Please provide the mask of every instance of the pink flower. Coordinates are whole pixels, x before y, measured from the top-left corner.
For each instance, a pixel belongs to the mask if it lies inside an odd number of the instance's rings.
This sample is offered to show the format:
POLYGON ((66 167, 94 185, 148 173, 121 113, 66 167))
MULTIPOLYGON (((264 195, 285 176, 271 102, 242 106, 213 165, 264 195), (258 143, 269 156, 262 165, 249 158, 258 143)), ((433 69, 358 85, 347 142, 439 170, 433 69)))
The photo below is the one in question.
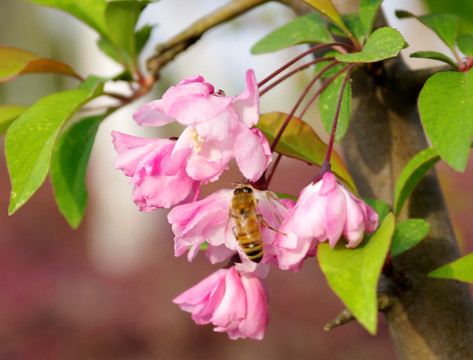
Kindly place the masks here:
POLYGON ((135 184, 133 192, 134 201, 142 211, 147 212, 160 208, 167 208, 182 202, 195 200, 200 193, 199 182, 189 177, 183 167, 185 160, 185 153, 177 153, 171 160, 171 155, 176 145, 175 141, 164 139, 148 139, 136 137, 116 132, 112 132, 114 146, 119 155, 115 161, 115 168, 123 171, 125 175, 130 177, 130 183, 135 184))
MULTIPOLYGON (((276 251, 273 246, 277 232, 260 223, 263 245, 263 260, 258 264, 248 259, 239 245, 233 233, 234 220, 229 215, 234 190, 224 189, 214 193, 203 199, 192 203, 177 206, 170 211, 168 218, 175 236, 175 255, 179 256, 189 249, 188 258, 190 262, 195 257, 200 247, 205 242, 209 243, 206 254, 212 263, 220 262, 236 251, 240 254, 242 264, 238 264, 238 271, 245 272, 262 271, 259 276, 265 277, 263 269, 257 269, 256 265, 268 264, 273 261, 276 255, 276 251)), ((253 189, 253 194, 257 201, 256 213, 261 215, 267 225, 277 229, 289 212, 292 202, 286 200, 284 206, 273 192, 253 189)))
POLYGON ((162 99, 153 101, 141 107, 133 116, 138 125, 155 126, 161 126, 176 121, 181 124, 187 126, 179 138, 171 157, 183 151, 189 155, 184 169, 192 179, 205 183, 217 180, 223 171, 227 169, 229 161, 236 159, 238 167, 244 176, 252 181, 258 180, 264 172, 272 158, 268 142, 259 129, 252 128, 257 122, 259 118, 259 94, 253 70, 248 70, 246 76, 247 88, 237 97, 227 96, 219 92, 215 94, 213 85, 205 82, 201 76, 189 78, 170 88, 164 93, 162 99))
POLYGON ((241 275, 232 266, 231 268, 221 269, 214 273, 180 295, 173 300, 183 310, 191 313, 194 321, 199 325, 212 323, 215 327, 213 331, 222 332, 227 332, 230 339, 247 338, 262 340, 269 320, 268 305, 268 299, 265 289, 261 280, 253 276, 241 275))
POLYGON ((374 210, 361 200, 357 198, 340 183, 332 173, 326 173, 321 180, 314 184, 309 185, 303 189, 295 206, 282 223, 280 230, 285 236, 278 234, 275 245, 279 249, 278 260, 281 269, 290 269, 294 271, 298 271, 305 257, 314 256, 318 242, 329 241, 331 247, 335 246, 342 234, 348 243, 347 247, 354 248, 362 241, 365 231, 371 233, 376 230, 378 222, 378 215, 374 210))

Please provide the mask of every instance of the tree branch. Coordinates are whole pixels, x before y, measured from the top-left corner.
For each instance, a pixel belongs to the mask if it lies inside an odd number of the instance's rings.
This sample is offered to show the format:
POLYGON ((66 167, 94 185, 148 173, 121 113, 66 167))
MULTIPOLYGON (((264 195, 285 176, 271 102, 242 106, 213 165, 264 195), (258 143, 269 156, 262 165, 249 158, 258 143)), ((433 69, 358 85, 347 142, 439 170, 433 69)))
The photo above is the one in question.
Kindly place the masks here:
POLYGON ((190 46, 199 40, 204 33, 214 27, 230 20, 269 0, 234 0, 209 14, 201 18, 177 35, 166 42, 157 46, 156 53, 147 60, 147 68, 157 80, 158 79, 161 68, 176 57, 180 53, 184 51, 190 46))

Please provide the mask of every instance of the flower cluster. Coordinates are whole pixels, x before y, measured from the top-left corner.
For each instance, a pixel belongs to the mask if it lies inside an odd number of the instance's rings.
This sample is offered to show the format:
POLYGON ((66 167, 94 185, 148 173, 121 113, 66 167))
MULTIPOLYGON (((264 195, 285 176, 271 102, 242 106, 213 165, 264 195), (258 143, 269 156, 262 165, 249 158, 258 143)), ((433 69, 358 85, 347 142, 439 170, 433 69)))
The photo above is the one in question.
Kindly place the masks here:
POLYGON ((226 96, 221 92, 215 92, 214 87, 199 76, 188 78, 167 90, 160 99, 145 104, 132 116, 138 125, 160 127, 174 121, 186 127, 177 140, 159 139, 143 139, 115 132, 112 133, 115 148, 119 155, 114 166, 123 171, 134 185, 134 200, 141 210, 147 212, 160 208, 168 208, 182 202, 189 202, 198 198, 200 185, 217 180, 223 171, 227 169, 230 161, 235 158, 241 173, 252 182, 260 178, 272 158, 268 142, 259 129, 253 128, 259 118, 259 101, 257 85, 253 70, 249 70, 246 75, 247 88, 237 97, 226 96), (166 188, 165 192, 156 190, 166 188))
POLYGON ((306 258, 314 256, 319 242, 328 241, 332 247, 343 235, 349 248, 357 246, 363 238, 364 232, 373 232, 377 226, 378 218, 374 210, 353 195, 329 172, 325 173, 320 181, 309 185, 302 191, 297 202, 279 198, 272 192, 252 186, 262 177, 271 159, 271 151, 267 140, 259 130, 253 127, 259 119, 259 95, 253 70, 246 73, 246 89, 237 97, 226 96, 199 76, 186 79, 166 91, 161 99, 153 101, 141 107, 133 116, 138 125, 159 127, 174 121, 186 127, 177 139, 144 139, 116 132, 112 133, 114 146, 118 154, 114 167, 123 171, 133 185, 134 200, 140 210, 147 212, 160 208, 172 208, 167 217, 174 233, 175 256, 186 254, 190 262, 203 246, 207 257, 213 264, 225 261, 227 265, 174 299, 181 309, 191 313, 196 324, 213 324, 217 332, 227 332, 230 339, 242 338, 262 339, 269 320, 267 294, 264 282, 271 266, 297 272, 306 258), (233 158, 248 182, 233 189, 222 189, 200 200, 200 186, 217 180, 233 158))

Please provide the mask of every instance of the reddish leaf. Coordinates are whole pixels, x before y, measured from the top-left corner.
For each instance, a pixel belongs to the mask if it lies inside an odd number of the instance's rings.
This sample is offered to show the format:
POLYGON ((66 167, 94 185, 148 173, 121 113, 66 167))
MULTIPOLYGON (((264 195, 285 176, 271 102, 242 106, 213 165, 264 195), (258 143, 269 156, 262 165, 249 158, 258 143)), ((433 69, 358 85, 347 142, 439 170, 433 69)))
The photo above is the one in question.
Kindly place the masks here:
POLYGON ((4 82, 9 81, 19 75, 30 73, 52 73, 66 75, 75 77, 80 80, 82 79, 70 66, 62 62, 53 59, 40 57, 30 52, 14 47, 0 46, 0 82, 4 82))
MULTIPOLYGON (((292 117, 288 125, 282 135, 275 149, 275 151, 287 156, 299 159, 316 165, 321 166, 325 157, 327 146, 320 138, 310 125, 296 117, 292 117)), ((273 113, 261 114, 257 127, 262 130, 270 143, 272 142, 286 118, 287 114, 280 112, 271 112, 273 113)), ((357 194, 356 188, 353 181, 340 156, 333 150, 331 158, 332 171, 348 186, 353 193, 357 194)))

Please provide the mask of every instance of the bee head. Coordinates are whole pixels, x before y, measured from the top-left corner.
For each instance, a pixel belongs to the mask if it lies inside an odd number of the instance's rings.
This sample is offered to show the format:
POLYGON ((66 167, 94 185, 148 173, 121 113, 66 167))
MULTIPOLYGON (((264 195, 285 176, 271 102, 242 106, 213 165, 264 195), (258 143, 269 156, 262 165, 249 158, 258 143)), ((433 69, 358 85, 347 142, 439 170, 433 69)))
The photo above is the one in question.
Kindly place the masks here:
POLYGON ((246 193, 251 194, 253 191, 252 187, 247 185, 241 185, 243 186, 238 186, 238 187, 234 189, 234 195, 240 194, 242 193, 246 193))

